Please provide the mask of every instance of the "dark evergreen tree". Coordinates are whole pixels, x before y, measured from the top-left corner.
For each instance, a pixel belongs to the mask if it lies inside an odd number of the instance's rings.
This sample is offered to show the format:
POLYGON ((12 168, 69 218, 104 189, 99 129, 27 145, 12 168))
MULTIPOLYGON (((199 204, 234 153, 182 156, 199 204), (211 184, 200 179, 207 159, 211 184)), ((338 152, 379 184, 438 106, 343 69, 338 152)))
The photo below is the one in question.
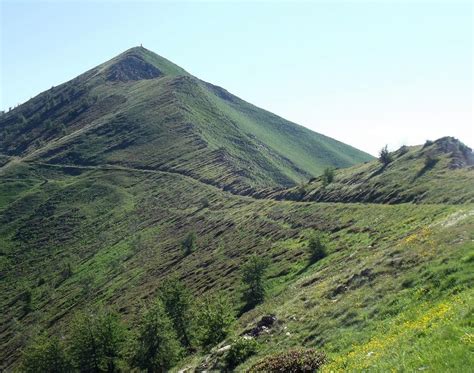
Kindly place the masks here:
POLYGON ((23 352, 20 371, 26 373, 36 373, 40 372, 49 373, 65 373, 70 372, 72 368, 64 347, 59 338, 54 336, 40 335, 34 339, 30 345, 23 352))
POLYGON ((159 294, 158 295, 164 306, 166 312, 172 321, 177 334, 179 336, 181 344, 188 349, 192 346, 191 336, 192 332, 193 306, 193 299, 191 294, 185 285, 177 279, 173 278, 165 280, 159 290, 159 294))
POLYGON ((172 322, 165 310, 165 308, 161 300, 157 300, 153 305, 144 311, 139 324, 136 339, 135 346, 131 361, 132 366, 146 371, 150 373, 159 372, 165 372, 175 364, 179 358, 181 353, 181 347, 176 335, 172 322))
POLYGON ((119 371, 119 366, 123 356, 124 345, 126 341, 126 330, 119 320, 119 316, 115 313, 101 309, 95 312, 86 312, 76 315, 72 323, 69 342, 70 353, 74 366, 82 372, 108 372, 110 373, 119 371))
POLYGON ((242 268, 242 280, 245 287, 243 297, 247 308, 250 308, 264 301, 265 294, 265 289, 263 279, 265 273, 268 266, 268 261, 254 254, 247 261, 242 268))

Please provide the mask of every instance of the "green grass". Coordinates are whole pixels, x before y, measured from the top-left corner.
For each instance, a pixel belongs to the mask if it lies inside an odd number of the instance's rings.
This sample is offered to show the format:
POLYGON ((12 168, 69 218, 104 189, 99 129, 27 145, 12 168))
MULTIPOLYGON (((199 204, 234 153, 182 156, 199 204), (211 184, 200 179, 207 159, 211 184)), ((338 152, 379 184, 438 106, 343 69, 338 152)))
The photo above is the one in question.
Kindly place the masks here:
POLYGON ((474 177, 474 157, 471 150, 454 138, 446 137, 438 140, 426 146, 403 147, 392 154, 394 160, 385 167, 377 160, 345 169, 336 170, 334 181, 326 186, 321 177, 287 190, 266 193, 268 197, 305 201, 391 203, 390 204, 411 202, 416 203, 439 203, 458 204, 474 202, 474 189, 471 184, 474 177), (435 159, 434 164, 427 166, 428 157, 435 159))
MULTIPOLYGON (((264 314, 275 313, 285 328, 262 338, 263 349, 242 368, 266 354, 300 345, 320 348, 328 352, 333 360, 344 359, 355 346, 363 346, 384 333, 385 328, 399 320, 415 320, 419 309, 429 309, 460 296, 465 300, 472 286, 474 206, 470 205, 398 205, 311 203, 263 200, 235 196, 188 177, 175 173, 104 169, 71 168, 30 163, 10 168, 2 184, 12 185, 10 181, 17 172, 30 181, 28 185, 18 184, 18 199, 6 201, 1 214, 2 270, 2 307, 8 311, 2 315, 3 331, 0 335, 5 365, 16 364, 20 349, 37 329, 45 328, 54 333, 60 333, 76 310, 101 302, 111 305, 119 310, 125 320, 132 320, 140 303, 153 297, 162 279, 172 274, 182 278, 195 294, 225 291, 234 299, 237 309, 240 304, 239 268, 248 256, 255 252, 270 259, 271 263, 267 276, 268 301, 240 318, 235 329, 235 335, 264 314), (329 234, 328 257, 308 267, 307 240, 315 229, 329 234), (183 254, 179 243, 191 229, 198 237, 196 251, 187 257, 183 254), (18 294, 29 287, 33 292, 33 312, 23 315, 18 294), (73 275, 65 280, 61 274, 67 262, 72 264, 73 275), (209 201, 209 207, 201 206, 203 197, 209 201)), ((381 372, 387 365, 400 369, 417 365, 417 350, 440 337, 441 330, 427 334, 405 347, 403 366, 389 350, 373 369, 381 372)), ((450 349, 444 356, 451 361, 469 353, 463 342, 453 337, 450 349)), ((454 310, 452 325, 442 326, 471 333, 460 311, 454 310)), ((199 354, 192 361, 200 361, 199 354)))
POLYGON ((372 159, 370 155, 322 135, 313 132, 249 104, 219 88, 199 80, 165 59, 143 48, 132 49, 60 86, 48 90, 0 118, 0 153, 31 160, 78 165, 118 164, 130 167, 178 171, 209 183, 245 194, 256 188, 290 186, 319 174, 326 166, 344 167, 372 159), (110 69, 118 70, 124 80, 108 80, 110 69), (149 80, 146 67, 160 70, 161 74, 149 80), (135 66, 133 61, 142 61, 145 67, 135 66), (137 79, 142 73, 145 77, 137 79))
MULTIPOLYGON (((462 372, 472 365, 474 253, 474 212, 472 155, 460 143, 449 138, 394 153, 394 161, 383 169, 377 161, 358 164, 372 157, 339 142, 314 133, 246 103, 222 89, 200 81, 168 61, 141 48, 135 48, 73 80, 37 96, 0 119, 0 162, 0 349, 1 370, 12 371, 17 367, 22 350, 39 330, 62 336, 75 312, 100 303, 116 309, 128 326, 133 325, 140 305, 153 299, 163 279, 177 275, 196 296, 224 291, 233 301, 236 313, 242 308, 241 268, 249 256, 255 253, 270 260, 266 277, 267 297, 264 303, 238 317, 227 343, 256 323, 263 315, 276 314, 278 325, 258 338, 259 352, 236 369, 241 372, 266 355, 300 346, 324 350, 330 359, 325 371, 403 371, 462 372), (327 256, 311 265, 307 246, 308 240, 316 230, 328 236, 327 256), (326 166, 354 166, 336 171, 334 182, 324 187, 320 178, 291 189, 275 191, 321 173, 326 166), (197 233, 196 251, 185 256, 180 243, 191 231, 197 233), (22 293, 32 292, 32 312, 24 313, 22 293), (426 167, 426 157, 435 156, 439 161, 426 167), (271 199, 247 197, 256 192, 271 199)), ((197 367, 207 357, 199 350, 176 367, 197 367)))

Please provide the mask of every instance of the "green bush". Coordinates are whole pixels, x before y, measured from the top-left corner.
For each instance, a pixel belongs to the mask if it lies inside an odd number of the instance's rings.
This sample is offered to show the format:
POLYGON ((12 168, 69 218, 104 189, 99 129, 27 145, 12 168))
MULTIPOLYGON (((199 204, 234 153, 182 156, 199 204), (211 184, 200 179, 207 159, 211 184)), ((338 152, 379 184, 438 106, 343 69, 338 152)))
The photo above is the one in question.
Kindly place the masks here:
POLYGON ((78 370, 90 372, 117 372, 122 361, 126 339, 126 330, 119 320, 118 314, 102 309, 93 312, 91 311, 77 314, 72 323, 69 339, 69 349, 73 364, 78 370))
POLYGON ((392 162, 393 159, 392 156, 388 150, 387 146, 383 147, 385 148, 382 148, 379 154, 379 161, 385 166, 392 162))
POLYGON ((247 261, 242 268, 242 280, 245 287, 243 295, 243 299, 245 302, 247 308, 251 308, 264 301, 265 295, 265 289, 263 281, 263 277, 268 267, 268 261, 254 254, 247 261))
POLYGON ((71 371, 71 366, 63 345, 57 337, 50 337, 44 334, 35 338, 31 344, 23 351, 20 371, 26 373, 35 373, 39 372, 50 373, 65 373, 71 371))
POLYGON ((194 301, 192 296, 185 284, 175 278, 174 278, 164 280, 159 290, 158 296, 163 304, 165 311, 171 320, 175 330, 180 339, 181 343, 183 347, 190 348, 192 344, 191 341, 193 314, 193 305, 194 301))
POLYGON ((310 254, 310 263, 314 263, 318 261, 327 256, 326 243, 326 238, 320 233, 314 233, 310 238, 308 242, 308 246, 307 247, 310 254))
POLYGON ((171 320, 166 313, 165 309, 161 301, 157 300, 152 306, 144 311, 138 327, 138 332, 135 341, 135 345, 131 360, 131 366, 150 372, 165 372, 177 362, 181 354, 182 350, 171 320))
POLYGON ((206 350, 222 341, 228 334, 231 326, 235 319, 231 304, 225 296, 221 295, 222 296, 208 297, 198 305, 197 319, 199 344, 206 350))
POLYGON ((249 373, 265 372, 270 373, 284 372, 287 373, 295 373, 314 372, 318 370, 327 360, 326 356, 323 352, 319 352, 314 349, 297 349, 268 356, 256 363, 250 368, 249 373))
POLYGON ((322 176, 323 185, 326 186, 333 182, 334 178, 334 169, 329 167, 327 169, 326 167, 322 176))
POLYGON ((186 238, 181 242, 181 246, 185 254, 186 255, 190 255, 196 248, 196 235, 193 231, 186 236, 186 238))
POLYGON ((231 347, 225 356, 225 360, 227 368, 232 369, 246 361, 250 356, 254 355, 257 351, 259 346, 257 341, 252 338, 238 338, 232 343, 231 347))

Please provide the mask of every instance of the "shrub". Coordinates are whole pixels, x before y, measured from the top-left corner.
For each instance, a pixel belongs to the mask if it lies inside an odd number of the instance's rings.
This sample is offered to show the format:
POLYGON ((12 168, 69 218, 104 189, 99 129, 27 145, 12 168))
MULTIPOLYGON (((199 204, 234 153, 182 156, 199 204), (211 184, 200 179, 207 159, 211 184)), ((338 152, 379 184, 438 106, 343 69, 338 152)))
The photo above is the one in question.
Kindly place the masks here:
POLYGON ((181 354, 181 348, 178 340, 171 320, 165 311, 164 305, 158 299, 151 307, 145 310, 141 318, 135 342, 135 346, 131 361, 131 366, 151 372, 162 372, 166 371, 176 363, 181 354))
POLYGON ((324 172, 322 176, 323 185, 326 186, 333 182, 334 178, 334 170, 335 169, 327 167, 329 168, 325 168, 324 172))
POLYGON ((264 301, 265 294, 265 289, 263 281, 263 277, 268 266, 268 261, 254 254, 248 260, 242 267, 242 280, 246 288, 245 288, 243 296, 247 308, 250 308, 264 301))
POLYGON ((193 306, 193 299, 187 287, 180 281, 178 279, 172 278, 164 281, 159 290, 158 296, 164 307, 164 309, 168 316, 172 321, 175 330, 180 339, 182 345, 187 348, 191 347, 191 331, 193 316, 192 312, 193 306))
POLYGON ((227 353, 225 357, 225 361, 227 368, 232 369, 241 364, 257 352, 258 348, 258 342, 252 338, 238 338, 232 343, 231 347, 227 353))
POLYGON ((385 166, 392 162, 393 159, 389 151, 388 150, 387 145, 381 149, 379 153, 379 161, 385 166))
POLYGON ((196 235, 193 231, 186 236, 186 238, 181 242, 181 246, 186 256, 192 253, 196 248, 196 235))
POLYGON ((199 328, 198 332, 200 345, 206 350, 222 341, 228 334, 231 326, 235 319, 232 308, 226 296, 218 296, 216 297, 208 297, 198 306, 197 321, 199 328))
POLYGON ((210 206, 210 202, 209 202, 208 198, 204 197, 200 200, 200 203, 203 209, 204 208, 208 208, 210 206))
POLYGON ((251 367, 249 373, 266 372, 270 373, 277 372, 294 373, 313 372, 318 370, 327 360, 326 356, 323 352, 319 352, 314 349, 297 349, 268 356, 258 362, 251 367))
POLYGON ((326 256, 327 256, 326 245, 326 239, 322 234, 317 232, 311 236, 308 242, 308 246, 307 247, 310 254, 310 263, 314 263, 320 260, 326 256))
POLYGON ((33 340, 33 341, 22 353, 21 372, 30 373, 44 372, 45 373, 65 373, 71 371, 71 365, 63 346, 59 339, 56 337, 49 337, 45 335, 40 335, 33 340))
POLYGON ((119 317, 116 313, 100 309, 95 312, 80 313, 76 315, 72 323, 69 339, 70 342, 69 347, 70 353, 74 366, 82 371, 95 372, 116 372, 123 356, 123 350, 126 339, 126 330, 120 322, 119 317))

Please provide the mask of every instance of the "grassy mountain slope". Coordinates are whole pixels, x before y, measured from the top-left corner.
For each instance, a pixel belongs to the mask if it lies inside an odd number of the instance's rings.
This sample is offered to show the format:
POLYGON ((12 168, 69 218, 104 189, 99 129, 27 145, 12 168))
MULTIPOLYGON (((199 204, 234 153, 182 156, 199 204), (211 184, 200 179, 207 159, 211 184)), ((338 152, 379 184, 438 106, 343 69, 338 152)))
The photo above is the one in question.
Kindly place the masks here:
MULTIPOLYGON (((399 370, 460 371, 473 362, 469 350, 473 331, 472 312, 474 204, 384 205, 380 204, 303 203, 290 201, 260 200, 233 195, 179 173, 122 168, 118 166, 68 166, 29 162, 19 162, 6 169, 1 179, 0 226, 2 289, 0 302, 2 309, 0 338, 3 367, 11 369, 17 361, 22 347, 37 330, 44 328, 51 333, 60 333, 75 311, 102 301, 116 308, 132 324, 140 302, 152 298, 162 279, 172 274, 180 276, 196 295, 225 290, 240 307, 239 267, 254 252, 271 260, 267 281, 269 296, 264 304, 240 317, 233 334, 238 335, 265 314, 276 314, 281 326, 258 338, 263 348, 242 369, 268 353, 299 345, 316 347, 327 351, 336 370, 369 367, 381 372, 392 366, 399 370), (308 266, 307 239, 316 230, 326 232, 330 237, 329 255, 318 263, 308 266), (196 232, 198 241, 196 253, 183 256, 180 242, 190 230, 196 232), (32 294, 32 311, 25 314, 22 308, 27 290, 32 294)), ((196 355, 181 365, 201 365, 201 355, 196 355)))
POLYGON ((337 141, 313 132, 251 105, 232 95, 223 89, 201 81, 170 62, 143 48, 132 49, 70 81, 41 94, 0 118, 0 153, 25 159, 65 164, 86 165, 113 164, 137 168, 176 171, 242 193, 261 187, 289 186, 318 174, 327 166, 344 167, 372 159, 369 155, 337 141))
MULTIPOLYGON (((142 48, 133 48, 112 60, 38 96, 0 118, 0 370, 11 371, 17 367, 22 350, 39 331, 63 336, 74 313, 100 303, 115 308, 128 326, 135 324, 140 305, 154 298, 163 279, 177 275, 196 296, 224 291, 232 298, 236 311, 242 308, 241 267, 253 253, 269 259, 270 266, 265 278, 268 295, 264 303, 240 315, 226 343, 250 328, 264 315, 274 314, 279 322, 258 338, 261 347, 256 355, 236 369, 241 372, 266 354, 296 346, 315 347, 328 353, 330 360, 323 371, 442 371, 463 372, 474 365, 472 350, 473 323, 474 221, 472 153, 452 138, 395 152, 393 162, 384 168, 376 161, 335 172, 335 180, 324 188, 320 178, 296 188, 281 189, 321 173, 325 166, 341 167, 359 163, 372 158, 341 143, 295 125, 247 103, 219 88, 197 79, 170 62, 142 48), (328 256, 310 265, 307 244, 315 230, 328 235, 328 256), (184 255, 180 244, 190 231, 197 234, 197 248, 191 255, 184 255)), ((197 351, 175 368, 210 368, 220 357, 197 351)))
POLYGON ((474 202, 474 155, 471 149, 452 137, 446 137, 432 142, 428 142, 423 146, 403 147, 391 154, 393 161, 385 166, 376 160, 371 162, 349 168, 335 171, 333 181, 326 185, 323 177, 316 178, 305 184, 301 184, 297 187, 281 191, 263 191, 258 195, 273 198, 306 201, 387 203, 393 204, 410 202, 419 203, 447 203, 454 204, 474 202))

